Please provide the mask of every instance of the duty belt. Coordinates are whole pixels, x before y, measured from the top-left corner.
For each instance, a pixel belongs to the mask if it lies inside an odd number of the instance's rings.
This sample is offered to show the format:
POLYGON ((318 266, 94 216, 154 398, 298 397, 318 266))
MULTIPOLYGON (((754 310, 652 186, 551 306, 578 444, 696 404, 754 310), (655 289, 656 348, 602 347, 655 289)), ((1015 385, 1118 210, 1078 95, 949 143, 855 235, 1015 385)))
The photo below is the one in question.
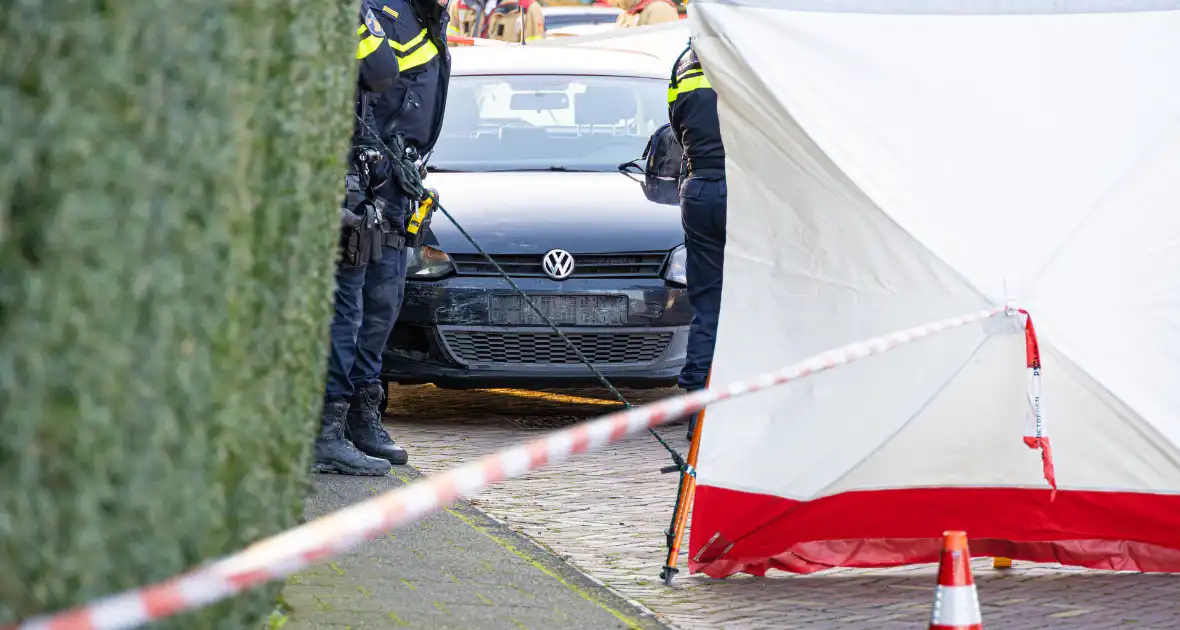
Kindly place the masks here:
POLYGON ((713 176, 724 175, 725 163, 724 157, 687 157, 687 169, 688 173, 699 176, 713 176))

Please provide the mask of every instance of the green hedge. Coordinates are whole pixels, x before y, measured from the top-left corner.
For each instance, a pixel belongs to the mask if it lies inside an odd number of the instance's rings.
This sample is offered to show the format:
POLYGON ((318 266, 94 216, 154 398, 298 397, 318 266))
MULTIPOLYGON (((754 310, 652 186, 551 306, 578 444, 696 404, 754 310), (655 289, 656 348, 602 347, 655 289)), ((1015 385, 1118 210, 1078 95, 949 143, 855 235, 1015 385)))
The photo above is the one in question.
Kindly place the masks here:
MULTIPOLYGON (((311 444, 322 388, 338 198, 350 128, 356 0, 6 0, 0 13, 0 624, 160 579, 296 524, 306 486, 311 444)), ((270 611, 277 590, 262 590, 166 625, 173 627, 244 627, 270 611)))

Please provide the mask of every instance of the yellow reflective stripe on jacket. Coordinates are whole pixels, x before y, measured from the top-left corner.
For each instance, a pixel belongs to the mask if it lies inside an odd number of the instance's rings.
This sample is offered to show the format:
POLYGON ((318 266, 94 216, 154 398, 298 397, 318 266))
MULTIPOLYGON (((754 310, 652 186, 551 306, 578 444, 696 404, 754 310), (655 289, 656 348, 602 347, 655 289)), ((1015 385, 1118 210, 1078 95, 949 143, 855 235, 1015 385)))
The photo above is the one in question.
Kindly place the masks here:
POLYGON ((384 39, 376 36, 370 35, 359 42, 356 55, 357 60, 363 59, 376 50, 381 44, 384 39))
POLYGON ((690 72, 685 74, 678 82, 675 86, 670 86, 668 92, 668 102, 672 103, 681 95, 702 88, 712 89, 711 83, 704 74, 699 72, 695 73, 690 72))
POLYGON ((399 71, 403 72, 425 64, 431 60, 439 54, 438 48, 433 41, 427 39, 427 30, 424 29, 407 43, 400 43, 390 39, 389 44, 396 52, 398 59, 399 71))
POLYGON ((400 71, 406 71, 419 66, 426 64, 438 55, 439 51, 435 44, 431 41, 427 41, 423 46, 404 56, 399 56, 398 63, 400 71))
POLYGON ((358 36, 362 35, 368 30, 366 26, 362 25, 358 28, 357 34, 358 36))
POLYGON ((390 46, 399 52, 404 53, 423 41, 426 37, 427 33, 427 29, 422 29, 418 34, 409 41, 403 44, 395 41, 392 39, 389 40, 390 46))

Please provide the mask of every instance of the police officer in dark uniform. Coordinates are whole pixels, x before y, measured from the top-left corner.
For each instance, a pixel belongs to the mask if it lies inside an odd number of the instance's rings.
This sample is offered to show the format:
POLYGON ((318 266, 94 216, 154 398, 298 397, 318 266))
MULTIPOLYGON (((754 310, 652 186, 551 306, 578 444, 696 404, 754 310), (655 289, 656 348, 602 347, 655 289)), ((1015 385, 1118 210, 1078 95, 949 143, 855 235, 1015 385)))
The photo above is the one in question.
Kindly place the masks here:
MULTIPOLYGON (((690 392, 705 388, 711 366, 720 311, 725 240, 726 202, 725 156, 717 110, 717 97, 690 43, 675 64, 668 95, 671 127, 684 150, 683 179, 680 189, 681 207, 687 257, 687 286, 689 301, 694 313, 690 328, 685 366, 679 378, 679 387, 690 392)), ((695 418, 690 423, 689 440, 695 430, 695 418)))
POLYGON ((321 432, 315 446, 316 471, 364 475, 385 475, 393 464, 406 464, 409 454, 386 433, 381 421, 385 393, 381 379, 382 354, 401 307, 406 275, 405 224, 415 203, 395 176, 396 161, 416 162, 431 152, 441 130, 450 75, 450 57, 445 45, 448 17, 445 0, 363 0, 357 57, 362 61, 354 146, 382 154, 384 158, 374 163, 371 187, 376 196, 381 220, 379 253, 363 266, 342 264, 337 268, 335 313, 331 327, 331 344, 321 432), (390 147, 403 152, 401 156, 387 155, 390 147))

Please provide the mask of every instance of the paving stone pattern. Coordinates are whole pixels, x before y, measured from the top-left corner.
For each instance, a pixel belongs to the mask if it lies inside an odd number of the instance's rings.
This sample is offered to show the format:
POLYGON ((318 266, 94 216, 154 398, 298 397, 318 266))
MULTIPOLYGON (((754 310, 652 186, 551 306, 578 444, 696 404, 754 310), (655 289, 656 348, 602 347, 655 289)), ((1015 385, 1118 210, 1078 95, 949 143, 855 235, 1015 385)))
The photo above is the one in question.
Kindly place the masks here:
MULTIPOLYGON (((626 598, 654 612, 665 624, 684 629, 792 628, 856 630, 913 630, 928 622, 937 568, 929 565, 879 570, 841 569, 802 577, 775 571, 763 578, 736 576, 721 581, 685 572, 686 536, 679 565, 683 571, 669 588, 657 577, 664 562, 664 531, 670 518, 677 485, 676 475, 660 475, 658 469, 670 463, 663 449, 652 437, 644 435, 556 466, 549 467, 489 489, 471 501, 483 511, 544 546, 626 598)), ((994 570, 987 559, 973 562, 986 629, 1093 629, 1166 630, 1180 627, 1180 576, 1101 572, 1019 562, 1010 570, 994 570)), ((600 391, 541 393, 510 391, 447 391, 432 387, 393 387, 386 422, 394 436, 411 450, 411 463, 426 474, 458 465, 556 427, 616 409, 608 404, 586 404, 581 398, 608 398, 600 391)), ((662 429, 665 439, 687 451, 683 425, 662 429)), ((654 400, 672 392, 624 392, 633 403, 654 400)))

